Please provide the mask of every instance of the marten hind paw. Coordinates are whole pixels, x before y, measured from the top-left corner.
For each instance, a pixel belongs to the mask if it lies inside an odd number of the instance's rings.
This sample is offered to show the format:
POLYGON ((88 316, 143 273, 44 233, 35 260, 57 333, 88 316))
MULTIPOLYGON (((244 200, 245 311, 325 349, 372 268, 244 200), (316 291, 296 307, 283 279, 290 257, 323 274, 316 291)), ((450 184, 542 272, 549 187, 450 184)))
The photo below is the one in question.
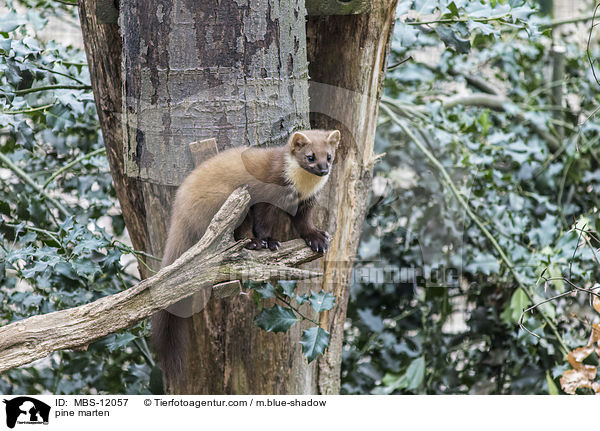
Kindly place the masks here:
POLYGON ((244 247, 251 250, 269 249, 272 251, 278 250, 281 245, 279 241, 269 237, 264 239, 254 238, 244 247))
POLYGON ((252 238, 250 242, 244 246, 246 247, 244 248, 251 250, 258 250, 263 249, 267 247, 266 241, 255 238, 252 238))
POLYGON ((274 251, 278 250, 281 245, 281 244, 278 240, 271 238, 266 238, 265 240, 268 248, 272 251, 274 251))
POLYGON ((316 229, 308 233, 303 236, 303 238, 311 249, 316 252, 325 252, 329 245, 330 238, 329 234, 325 231, 316 229))

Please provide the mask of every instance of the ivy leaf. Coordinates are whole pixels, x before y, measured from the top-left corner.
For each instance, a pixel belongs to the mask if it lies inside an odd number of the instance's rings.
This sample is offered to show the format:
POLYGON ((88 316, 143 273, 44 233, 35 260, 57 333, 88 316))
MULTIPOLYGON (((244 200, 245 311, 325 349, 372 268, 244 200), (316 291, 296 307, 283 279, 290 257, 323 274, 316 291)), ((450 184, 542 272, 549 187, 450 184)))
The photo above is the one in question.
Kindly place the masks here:
POLYGON ((275 306, 264 310, 254 318, 255 325, 268 332, 286 332, 292 325, 298 321, 298 319, 291 308, 284 308, 276 304, 275 306))
POLYGON ((34 307, 39 307, 42 302, 44 301, 44 297, 40 295, 34 293, 26 296, 22 303, 23 305, 24 306, 28 308, 33 306, 34 307))
POLYGON ((407 389, 413 390, 419 387, 423 381, 425 369, 425 361, 424 357, 419 357, 411 362, 405 374, 407 382, 407 389))
POLYGON ((296 296, 296 300, 298 304, 298 305, 302 305, 304 303, 308 301, 308 295, 306 294, 302 294, 304 295, 298 295, 296 296))
POLYGON ((327 331, 317 326, 316 326, 303 331, 301 343, 303 353, 307 358, 309 363, 313 361, 317 357, 323 354, 325 350, 329 345, 330 335, 327 331))
POLYGON ((282 289, 284 294, 289 297, 292 298, 294 297, 294 291, 296 287, 297 283, 295 280, 280 280, 279 282, 278 280, 279 287, 280 285, 282 289))
POLYGON ((473 273, 482 273, 486 275, 497 274, 500 269, 500 265, 496 257, 489 253, 481 253, 474 256, 471 261, 466 267, 467 270, 473 273))
POLYGON ((445 43, 447 47, 454 49, 457 53, 469 53, 471 48, 471 44, 468 39, 464 39, 458 36, 455 31, 450 28, 441 26, 436 26, 435 30, 441 40, 445 43))
POLYGON ((322 311, 329 310, 333 308, 335 300, 335 297, 330 293, 322 290, 318 293, 311 292, 309 299, 309 301, 314 310, 318 313, 322 311))
POLYGON ((5 33, 13 31, 20 26, 27 22, 24 17, 13 12, 9 12, 11 13, 5 14, 0 19, 0 33, 5 33))
POLYGON ((446 6, 449 11, 450 11, 451 15, 451 16, 458 17, 459 17, 459 12, 457 7, 454 1, 452 1, 446 6))
POLYGON ((525 292, 519 287, 513 294, 509 305, 502 314, 503 320, 508 324, 517 323, 523 311, 530 306, 530 302, 525 292))
POLYGON ((383 320, 380 316, 374 315, 371 309, 363 309, 358 311, 359 316, 363 322, 371 331, 379 333, 379 332, 383 331, 384 325, 383 320))
POLYGON ((0 202, 0 214, 4 214, 9 215, 10 213, 10 207, 8 203, 9 202, 1 201, 0 202))
POLYGON ((412 47, 417 41, 420 33, 418 29, 408 25, 399 22, 398 29, 394 33, 394 37, 393 44, 396 45, 399 51, 403 51, 412 47))
POLYGON ((529 237, 532 241, 536 241, 540 246, 544 246, 552 243, 555 234, 558 230, 558 223, 557 218, 549 214, 546 214, 545 218, 540 221, 540 227, 531 229, 529 237))
POLYGON ((424 357, 418 357, 411 362, 405 373, 399 375, 390 373, 386 374, 382 380, 385 387, 372 391, 376 394, 390 394, 397 390, 401 389, 416 390, 421 384, 423 382, 425 369, 425 361, 424 357))
POLYGON ((417 13, 421 14, 425 14, 432 13, 435 9, 437 5, 435 0, 415 0, 414 5, 414 9, 417 13))
POLYGON ((102 240, 96 237, 92 236, 87 236, 89 237, 81 239, 73 249, 71 254, 78 256, 86 254, 92 251, 97 250, 106 245, 102 240))
POLYGON ((500 31, 490 24, 482 22, 475 21, 469 20, 468 25, 469 30, 472 32, 477 29, 484 35, 488 35, 492 34, 497 37, 500 37, 501 33, 500 31))
POLYGON ((271 298, 276 296, 276 291, 274 287, 269 283, 267 283, 261 287, 255 288, 254 290, 263 298, 271 298))
POLYGON ((498 2, 494 5, 484 2, 479 2, 475 1, 470 3, 466 8, 467 12, 470 17, 477 18, 485 18, 494 16, 498 17, 507 13, 510 11, 511 7, 498 2))
POLYGON ((119 334, 115 335, 114 340, 107 343, 108 350, 112 352, 122 348, 127 345, 135 339, 138 338, 129 332, 125 332, 127 333, 119 334))
MULTIPOLYGON (((541 303, 538 308, 552 320, 556 319, 556 306, 552 301, 548 302, 542 303, 545 298, 538 294, 534 292, 533 299, 535 304, 541 303)), ((527 304, 526 306, 525 308, 527 308, 527 304)))
POLYGON ((38 10, 37 10, 32 9, 27 12, 27 16, 28 20, 33 26, 35 30, 39 31, 43 29, 46 25, 48 21, 48 19, 38 10))
POLYGON ((512 7, 511 14, 515 20, 527 21, 531 14, 535 13, 535 10, 530 7, 526 5, 521 6, 513 8, 512 7))
POLYGON ((101 271, 100 270, 97 265, 87 260, 81 259, 73 259, 72 264, 73 268, 78 275, 85 277, 90 277, 101 271))
POLYGON ((546 375, 546 380, 548 387, 548 394, 551 395, 559 395, 559 391, 557 386, 556 385, 549 372, 547 370, 546 375))

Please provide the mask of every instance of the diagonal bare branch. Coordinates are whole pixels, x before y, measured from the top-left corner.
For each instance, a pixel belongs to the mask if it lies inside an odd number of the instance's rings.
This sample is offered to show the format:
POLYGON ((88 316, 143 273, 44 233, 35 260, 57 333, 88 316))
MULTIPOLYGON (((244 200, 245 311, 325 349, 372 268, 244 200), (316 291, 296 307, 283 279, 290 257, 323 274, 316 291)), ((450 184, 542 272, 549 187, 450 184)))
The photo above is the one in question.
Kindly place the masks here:
MULTIPOLYGON (((301 240, 286 241, 278 251, 250 251, 243 248, 246 241, 233 242, 233 228, 246 211, 251 199, 247 190, 240 188, 233 192, 214 218, 202 239, 172 264, 162 269, 155 275, 124 291, 78 307, 32 317, 0 327, 0 372, 32 362, 58 350, 81 348, 107 335, 130 327, 152 314, 196 293, 231 280, 242 280, 265 281, 273 278, 302 279, 317 277, 322 274, 294 267, 317 258, 322 254, 311 251, 301 240)), ((228 296, 221 291, 218 297, 228 296)), ((228 294, 236 294, 234 289, 228 294)))

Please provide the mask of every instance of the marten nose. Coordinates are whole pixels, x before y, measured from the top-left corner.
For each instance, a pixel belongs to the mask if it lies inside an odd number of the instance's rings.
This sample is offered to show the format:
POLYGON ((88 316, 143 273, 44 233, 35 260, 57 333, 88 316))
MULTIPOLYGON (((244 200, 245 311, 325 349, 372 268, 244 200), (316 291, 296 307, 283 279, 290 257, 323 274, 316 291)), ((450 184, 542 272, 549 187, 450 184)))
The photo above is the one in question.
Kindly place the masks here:
POLYGON ((319 171, 320 175, 324 175, 328 173, 328 166, 325 164, 319 164, 318 163, 317 168, 319 171))

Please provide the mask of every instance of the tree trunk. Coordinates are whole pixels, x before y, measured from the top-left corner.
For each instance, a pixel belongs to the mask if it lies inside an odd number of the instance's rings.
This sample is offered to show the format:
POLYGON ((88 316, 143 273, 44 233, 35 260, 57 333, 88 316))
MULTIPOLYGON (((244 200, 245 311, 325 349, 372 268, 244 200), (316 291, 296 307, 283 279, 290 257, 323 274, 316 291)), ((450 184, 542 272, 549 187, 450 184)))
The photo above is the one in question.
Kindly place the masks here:
MULTIPOLYGON (((124 164, 121 119, 121 39, 116 22, 111 19, 106 0, 79 0, 79 13, 91 81, 107 156, 117 195, 132 244, 138 250, 147 250, 147 239, 145 211, 141 182, 124 174, 124 164)), ((141 275, 144 279, 147 275, 144 265, 139 265, 141 275)))
MULTIPOLYGON (((282 145, 295 129, 308 128, 308 72, 305 47, 305 11, 303 0, 274 1, 192 1, 140 0, 120 4, 124 40, 124 137, 127 174, 144 180, 150 251, 162 256, 173 192, 195 165, 188 143, 214 137, 219 150, 241 145, 282 145)), ((167 382, 168 391, 175 393, 275 393, 312 392, 314 388, 304 386, 310 370, 299 346, 300 326, 289 334, 266 334, 252 323, 257 309, 250 296, 210 301, 206 309, 193 317, 191 345, 183 364, 187 378, 180 382, 167 382)))
MULTIPOLYGON (((303 0, 270 1, 170 2, 155 0, 137 10, 137 2, 120 4, 136 14, 121 13, 125 27, 129 18, 134 39, 142 44, 125 46, 126 59, 124 90, 127 124, 125 136, 127 151, 123 157, 120 121, 120 41, 117 25, 100 23, 93 13, 101 0, 80 0, 80 14, 94 92, 112 171, 128 230, 135 247, 162 256, 171 196, 180 180, 193 165, 186 143, 206 138, 216 138, 220 149, 245 144, 279 144, 293 129, 307 126, 304 65, 304 15, 303 0), (165 154, 169 164, 154 164, 153 156, 165 154), (144 182, 124 176, 124 171, 148 181, 144 182), (145 21, 141 14, 153 12, 145 21)), ((352 260, 357 246, 373 164, 373 145, 377 106, 396 2, 388 0, 371 5, 368 15, 311 17, 308 23, 311 86, 312 128, 337 128, 342 131, 343 141, 329 185, 324 194, 316 223, 335 235, 330 251, 319 266, 325 271, 322 287, 337 294, 337 305, 321 322, 333 335, 325 358, 308 366, 298 343, 303 328, 299 324, 286 334, 265 333, 251 323, 257 311, 249 297, 211 301, 204 312, 194 316, 193 343, 187 362, 188 381, 169 390, 182 393, 338 393, 340 385, 341 348, 352 260)))
POLYGON ((325 190, 320 205, 328 210, 319 212, 318 224, 326 227, 329 232, 334 232, 332 244, 324 260, 312 265, 325 274, 320 284, 324 290, 333 292, 336 298, 335 308, 321 315, 321 326, 331 333, 330 345, 325 354, 319 361, 317 387, 320 394, 339 394, 342 345, 348 298, 350 277, 365 214, 367 197, 371 182, 374 159, 373 150, 378 106, 389 47, 389 40, 393 30, 396 0, 383 0, 379 2, 372 2, 369 14, 350 15, 310 16, 307 27, 307 52, 309 63, 311 124, 312 128, 337 129, 341 130, 342 142, 336 156, 336 166, 325 190))

